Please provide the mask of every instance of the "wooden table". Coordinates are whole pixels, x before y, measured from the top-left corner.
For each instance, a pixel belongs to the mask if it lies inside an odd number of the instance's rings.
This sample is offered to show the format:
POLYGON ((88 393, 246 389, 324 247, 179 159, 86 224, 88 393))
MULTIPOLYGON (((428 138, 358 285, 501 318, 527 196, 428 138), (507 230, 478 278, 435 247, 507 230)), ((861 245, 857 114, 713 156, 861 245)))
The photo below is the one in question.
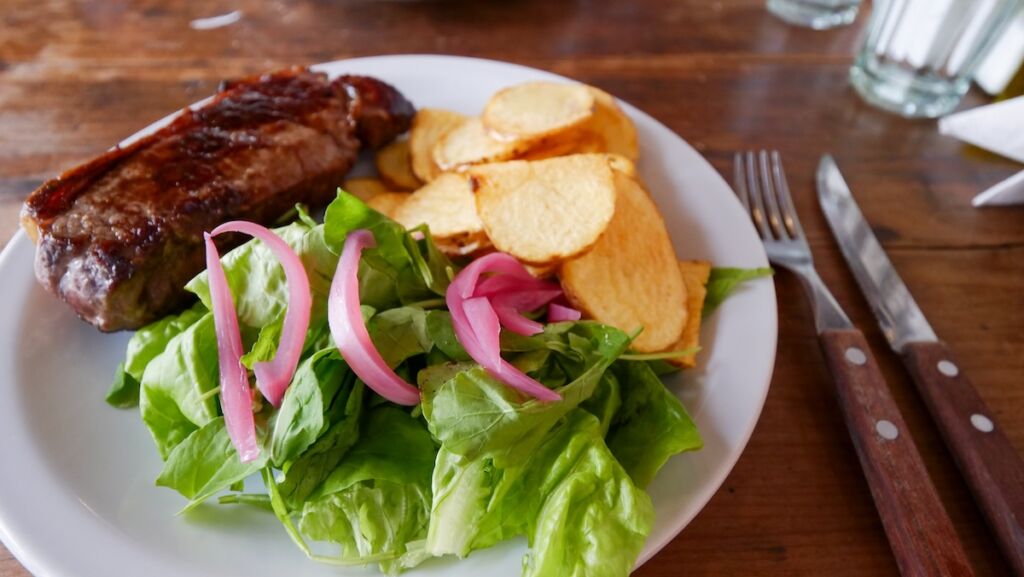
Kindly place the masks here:
MULTIPOLYGON (((230 0, 196 1, 8 0, 0 18, 0 234, 5 240, 14 232, 19 204, 42 180, 101 151, 150 122, 213 91, 220 79, 295 64, 383 53, 450 53, 513 61, 558 72, 601 87, 648 111, 694 145, 727 175, 733 150, 769 147, 783 151, 796 201, 822 274, 850 316, 867 334, 979 575, 1005 575, 1008 571, 912 386, 886 345, 827 231, 813 197, 812 172, 821 153, 834 153, 875 230, 937 332, 950 343, 1017 449, 1024 447, 1024 208, 975 210, 968 204, 972 195, 1021 168, 938 135, 934 121, 907 121, 866 107, 849 89, 845 78, 864 18, 850 28, 820 33, 788 27, 765 14, 761 1, 656 0, 386 1, 230 0), (206 31, 190 29, 190 20, 241 10, 241 20, 231 26, 206 31)), ((761 420, 744 455, 717 495, 681 536, 636 573, 645 577, 687 575, 896 575, 896 568, 842 421, 799 286, 791 275, 777 276, 780 335, 775 377, 761 420)), ((20 565, 0 546, 0 577, 26 576, 20 565)), ((986 101, 972 93, 965 107, 986 101)))

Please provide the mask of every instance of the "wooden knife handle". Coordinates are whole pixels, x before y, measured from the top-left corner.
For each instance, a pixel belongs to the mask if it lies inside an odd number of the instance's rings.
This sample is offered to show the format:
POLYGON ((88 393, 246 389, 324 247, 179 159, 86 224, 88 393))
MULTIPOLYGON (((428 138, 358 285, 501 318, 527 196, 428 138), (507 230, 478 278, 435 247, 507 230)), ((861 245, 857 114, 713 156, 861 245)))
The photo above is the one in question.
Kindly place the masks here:
POLYGON ((905 345, 903 360, 967 482, 1016 575, 1024 577, 1024 461, 995 421, 993 415, 954 359, 948 347, 942 342, 919 342, 905 345))
POLYGON ((969 576, 973 574, 959 539, 935 489, 903 419, 863 335, 859 330, 825 330, 819 339, 836 384, 840 404, 858 456, 899 568, 904 577, 969 576))

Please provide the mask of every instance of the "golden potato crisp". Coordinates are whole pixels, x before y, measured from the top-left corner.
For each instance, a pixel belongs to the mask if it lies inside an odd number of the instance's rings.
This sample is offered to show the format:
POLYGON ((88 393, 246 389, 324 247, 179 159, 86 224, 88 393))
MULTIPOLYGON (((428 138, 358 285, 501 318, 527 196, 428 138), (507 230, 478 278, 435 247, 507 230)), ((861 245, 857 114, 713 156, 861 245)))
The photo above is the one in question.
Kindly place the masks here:
POLYGON ((615 185, 608 159, 602 155, 573 155, 538 161, 516 161, 473 167, 468 170, 476 195, 477 209, 487 234, 496 249, 508 253, 529 264, 542 265, 556 263, 581 253, 594 245, 610 222, 615 209, 615 185))
POLYGON ((380 194, 392 192, 392 190, 380 180, 376 178, 366 177, 359 177, 345 180, 341 188, 351 194, 366 202, 372 198, 380 194))
POLYGON ((379 176, 384 183, 393 190, 408 191, 414 190, 420 187, 421 183, 412 170, 410 151, 410 145, 408 140, 396 140, 376 152, 375 163, 379 176))
MULTIPOLYGON (((707 292, 706 287, 711 272, 711 263, 704 261, 679 261, 679 267, 686 290, 686 298, 687 320, 680 339, 670 350, 685 350, 699 347, 699 334, 702 320, 701 313, 707 292)), ((670 363, 686 368, 696 367, 696 352, 684 357, 669 359, 670 363)))
POLYGON ((410 197, 410 193, 398 192, 386 192, 375 195, 365 203, 371 208, 390 218, 394 219, 396 210, 410 197))
POLYGON ((408 141, 413 172, 422 182, 429 182, 442 172, 433 161, 433 149, 438 140, 449 131, 464 121, 467 117, 459 113, 443 109, 423 108, 418 111, 413 120, 408 141))
POLYGON ((646 192, 636 181, 621 173, 615 171, 614 179, 617 196, 614 216, 606 231, 588 252, 562 264, 560 275, 563 288, 570 301, 590 317, 628 332, 643 328, 643 332, 633 341, 633 349, 640 352, 663 351, 678 341, 687 322, 686 291, 675 253, 664 222, 656 206, 646 192))
POLYGON ((494 94, 485 107, 483 114, 483 122, 486 128, 494 133, 498 138, 519 139, 534 141, 580 125, 590 118, 594 111, 595 97, 584 85, 549 82, 529 82, 506 88, 494 94))
POLYGON ((408 198, 395 213, 395 220, 407 228, 412 228, 422 224, 427 224, 433 237, 438 241, 484 235, 484 226, 477 213, 476 202, 467 175, 447 172, 413 193, 408 198))
POLYGON ((480 119, 473 117, 465 120, 443 135, 433 147, 433 161, 441 171, 451 171, 467 165, 495 162, 511 159, 525 152, 529 147, 529 142, 513 140, 505 141, 495 139, 488 133, 480 119))

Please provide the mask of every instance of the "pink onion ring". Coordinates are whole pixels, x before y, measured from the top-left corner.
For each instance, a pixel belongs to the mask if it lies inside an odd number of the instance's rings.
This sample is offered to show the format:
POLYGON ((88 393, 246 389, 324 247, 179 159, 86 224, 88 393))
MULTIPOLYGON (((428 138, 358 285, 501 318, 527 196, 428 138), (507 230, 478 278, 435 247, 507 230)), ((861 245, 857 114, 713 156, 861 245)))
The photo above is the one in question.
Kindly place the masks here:
POLYGON ((235 306, 220 259, 219 254, 210 234, 205 234, 206 256, 211 302, 217 340, 221 405, 229 437, 239 454, 241 462, 251 462, 259 456, 260 451, 256 438, 256 432, 252 407, 252 395, 245 366, 241 363, 242 341, 235 306))
MULTIPOLYGON (((464 307, 464 302, 472 300, 475 289, 481 275, 487 273, 507 274, 525 279, 532 278, 522 265, 512 257, 503 253, 491 253, 472 262, 455 277, 446 292, 446 299, 456 336, 469 355, 495 378, 517 390, 545 402, 561 400, 561 396, 517 369, 506 361, 500 358, 500 350, 493 350, 500 327, 487 322, 476 321, 477 328, 488 333, 477 335, 464 307), (497 362, 493 362, 496 356, 497 362)), ((471 311, 482 304, 475 304, 470 307, 471 311)), ((490 301, 485 301, 488 307, 490 301)))
POLYGON ((556 303, 550 303, 548 306, 548 322, 576 321, 580 319, 582 315, 579 310, 556 303))
POLYGON ((499 319, 492 305, 486 297, 475 297, 463 301, 462 307, 470 326, 486 357, 485 362, 480 363, 486 366, 499 366, 501 360, 500 353, 500 328, 499 319))
POLYGON ((255 223, 243 221, 231 221, 216 227, 210 235, 215 236, 225 232, 238 232, 252 236, 262 241, 278 259, 284 269, 288 290, 288 302, 277 352, 270 362, 256 362, 253 366, 258 388, 273 406, 279 407, 299 363, 309 325, 312 302, 308 276, 300 258, 284 240, 268 229, 255 223))
POLYGON ((369 337, 360 309, 358 270, 361 254, 365 248, 375 246, 375 241, 369 230, 361 229, 350 233, 346 239, 330 290, 328 304, 328 320, 331 333, 343 357, 355 374, 377 393, 392 402, 403 405, 416 405, 420 399, 419 390, 402 379, 386 364, 369 337))
POLYGON ((543 332, 543 324, 524 317, 521 313, 535 310, 547 304, 552 300, 562 295, 562 290, 525 290, 520 292, 504 292, 493 295, 490 299, 501 325, 505 328, 521 335, 530 336, 543 332))

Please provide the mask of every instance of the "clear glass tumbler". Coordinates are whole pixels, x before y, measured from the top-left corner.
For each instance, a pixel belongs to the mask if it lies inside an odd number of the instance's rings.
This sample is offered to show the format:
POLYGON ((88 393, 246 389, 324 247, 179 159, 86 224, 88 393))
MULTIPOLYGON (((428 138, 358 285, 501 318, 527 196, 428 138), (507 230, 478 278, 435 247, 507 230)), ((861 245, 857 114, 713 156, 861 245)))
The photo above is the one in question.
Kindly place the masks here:
POLYGON ((845 25, 852 23, 856 17, 861 0, 767 0, 767 8, 770 13, 789 23, 819 30, 845 25))
POLYGON ((1024 0, 875 0, 864 43, 850 72, 850 81, 858 93, 871 104, 907 117, 937 117, 952 111, 967 91, 975 70, 1016 12, 1024 7, 1024 0))

